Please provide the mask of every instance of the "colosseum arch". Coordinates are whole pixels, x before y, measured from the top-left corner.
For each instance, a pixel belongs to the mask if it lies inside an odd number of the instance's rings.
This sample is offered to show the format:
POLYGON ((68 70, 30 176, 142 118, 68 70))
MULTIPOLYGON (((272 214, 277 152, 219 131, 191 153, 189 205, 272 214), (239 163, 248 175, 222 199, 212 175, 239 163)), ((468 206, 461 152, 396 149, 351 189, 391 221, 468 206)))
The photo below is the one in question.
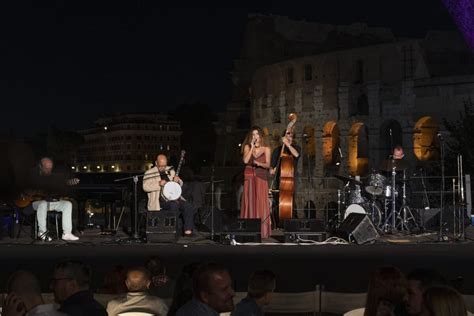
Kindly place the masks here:
POLYGON ((439 141, 437 137, 437 134, 439 130, 439 126, 435 119, 430 116, 425 116, 420 118, 415 125, 413 136, 413 147, 414 153, 418 160, 424 161, 429 160, 433 160, 438 158, 440 152, 439 145, 439 141))
POLYGON ((330 121, 325 124, 323 128, 322 143, 322 153, 324 165, 325 167, 334 166, 339 162, 340 164, 340 159, 339 150, 340 144, 339 129, 336 121, 330 121))
POLYGON ((391 153, 393 148, 398 145, 403 146, 403 135, 402 128, 400 124, 397 120, 392 119, 384 121, 380 127, 379 142, 379 155, 380 161, 388 158, 391 153))
POLYGON ((368 170, 368 135, 367 128, 362 122, 358 122, 353 124, 349 132, 348 150, 349 170, 350 174, 354 176, 356 175, 360 175, 362 176, 366 174, 368 170))
POLYGON ((272 150, 280 145, 281 133, 279 129, 274 129, 272 132, 270 141, 270 145, 272 149, 272 150))

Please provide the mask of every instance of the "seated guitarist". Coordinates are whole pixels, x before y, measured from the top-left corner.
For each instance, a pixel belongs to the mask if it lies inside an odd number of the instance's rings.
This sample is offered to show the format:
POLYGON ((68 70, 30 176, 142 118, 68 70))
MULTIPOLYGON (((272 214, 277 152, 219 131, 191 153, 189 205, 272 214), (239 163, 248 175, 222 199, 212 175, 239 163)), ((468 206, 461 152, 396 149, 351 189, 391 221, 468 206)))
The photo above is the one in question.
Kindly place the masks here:
POLYGON ((156 159, 156 166, 146 171, 143 180, 143 190, 148 194, 148 210, 152 211, 169 210, 174 211, 182 216, 184 224, 184 236, 188 237, 193 235, 194 225, 194 219, 195 209, 192 204, 186 201, 182 198, 172 201, 167 201, 162 194, 162 189, 168 181, 172 181, 176 182, 181 186, 183 186, 183 181, 177 176, 175 176, 175 172, 171 167, 167 165, 167 157, 161 153, 156 159))
MULTIPOLYGON (((38 225, 38 239, 45 241, 50 241, 52 240, 47 231, 47 212, 52 210, 62 212, 62 228, 63 230, 62 239, 68 241, 74 241, 79 239, 78 237, 72 234, 72 204, 70 201, 53 199, 54 195, 61 193, 65 190, 66 179, 52 173, 53 167, 53 162, 49 157, 45 157, 40 160, 38 167, 31 173, 29 181, 29 190, 38 191, 45 197, 43 199, 33 202, 32 206, 36 213, 38 225)), ((76 178, 76 183, 72 183, 75 184, 79 181, 76 178)))

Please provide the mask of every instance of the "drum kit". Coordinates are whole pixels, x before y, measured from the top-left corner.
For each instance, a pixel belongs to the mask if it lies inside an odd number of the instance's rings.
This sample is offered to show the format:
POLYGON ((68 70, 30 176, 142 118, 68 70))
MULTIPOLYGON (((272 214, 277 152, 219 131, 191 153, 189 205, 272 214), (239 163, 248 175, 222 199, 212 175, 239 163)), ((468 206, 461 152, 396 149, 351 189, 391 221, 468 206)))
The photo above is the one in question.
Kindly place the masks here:
POLYGON ((379 231, 385 233, 394 233, 398 232, 407 233, 419 229, 418 225, 407 203, 407 170, 409 165, 405 160, 393 159, 387 159, 381 164, 379 172, 374 171, 362 182, 359 176, 354 177, 348 176, 335 175, 336 178, 344 182, 344 186, 338 192, 338 197, 337 224, 339 224, 352 213, 366 214, 372 221, 379 231))

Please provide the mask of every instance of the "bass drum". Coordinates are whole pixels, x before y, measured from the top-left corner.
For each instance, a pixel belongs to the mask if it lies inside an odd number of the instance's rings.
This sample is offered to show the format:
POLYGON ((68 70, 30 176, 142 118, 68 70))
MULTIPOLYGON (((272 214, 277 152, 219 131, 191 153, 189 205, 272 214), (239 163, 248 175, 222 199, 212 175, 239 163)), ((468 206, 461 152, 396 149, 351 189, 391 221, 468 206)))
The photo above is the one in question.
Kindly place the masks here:
POLYGON ((375 226, 375 227, 379 228, 381 224, 382 220, 382 213, 380 207, 375 203, 371 203, 367 204, 352 204, 348 206, 344 213, 344 219, 346 219, 349 215, 353 213, 360 214, 368 215, 369 217, 372 221, 375 226))

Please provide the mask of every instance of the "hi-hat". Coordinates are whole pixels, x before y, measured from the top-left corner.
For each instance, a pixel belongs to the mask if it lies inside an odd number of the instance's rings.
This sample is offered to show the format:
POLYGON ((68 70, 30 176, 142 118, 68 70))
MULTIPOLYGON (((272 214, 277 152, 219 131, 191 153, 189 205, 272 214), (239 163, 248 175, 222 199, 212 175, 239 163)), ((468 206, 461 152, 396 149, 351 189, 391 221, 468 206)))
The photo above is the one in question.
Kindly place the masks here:
POLYGON ((409 164, 407 161, 400 159, 387 159, 382 162, 379 169, 387 172, 391 172, 394 167, 396 171, 399 170, 405 170, 409 168, 409 164))

